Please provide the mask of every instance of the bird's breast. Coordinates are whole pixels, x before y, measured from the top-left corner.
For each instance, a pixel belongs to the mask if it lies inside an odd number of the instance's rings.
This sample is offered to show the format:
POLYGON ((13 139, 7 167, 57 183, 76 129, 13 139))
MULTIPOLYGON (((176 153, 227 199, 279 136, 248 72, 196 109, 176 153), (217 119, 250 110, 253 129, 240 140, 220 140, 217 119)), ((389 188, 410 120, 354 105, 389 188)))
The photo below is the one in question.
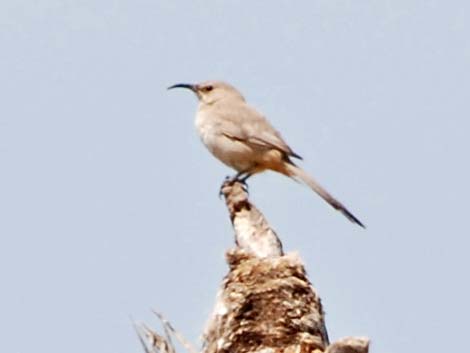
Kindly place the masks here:
POLYGON ((198 133, 203 143, 215 157, 225 164, 239 171, 249 169, 253 163, 252 158, 252 151, 248 146, 240 142, 235 141, 227 137, 222 126, 222 121, 213 114, 211 115, 207 114, 203 111, 199 111, 196 116, 195 125, 198 133))

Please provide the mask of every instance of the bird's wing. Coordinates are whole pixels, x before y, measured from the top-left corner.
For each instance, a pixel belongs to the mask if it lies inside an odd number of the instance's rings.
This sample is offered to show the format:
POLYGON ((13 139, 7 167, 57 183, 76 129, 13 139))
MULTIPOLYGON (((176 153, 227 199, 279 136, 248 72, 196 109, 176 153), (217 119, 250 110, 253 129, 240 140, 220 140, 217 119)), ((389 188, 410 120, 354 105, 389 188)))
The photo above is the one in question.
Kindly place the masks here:
POLYGON ((279 132, 275 130, 266 118, 248 105, 244 104, 236 107, 236 109, 229 109, 220 114, 223 130, 223 134, 229 138, 241 141, 254 147, 261 148, 275 149, 284 153, 288 156, 294 157, 299 159, 303 159, 291 149, 283 139, 279 132))

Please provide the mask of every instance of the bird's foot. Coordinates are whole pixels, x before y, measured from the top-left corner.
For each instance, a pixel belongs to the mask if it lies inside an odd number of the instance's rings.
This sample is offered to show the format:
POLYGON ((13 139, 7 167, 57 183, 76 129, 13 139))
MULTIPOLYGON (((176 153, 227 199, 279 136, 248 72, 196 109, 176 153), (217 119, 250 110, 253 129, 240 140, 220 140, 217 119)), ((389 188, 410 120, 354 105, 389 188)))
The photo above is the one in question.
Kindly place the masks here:
POLYGON ((242 178, 237 174, 237 175, 230 177, 232 176, 226 176, 223 183, 221 185, 219 191, 219 198, 220 198, 225 195, 224 194, 223 189, 227 186, 231 186, 235 183, 237 182, 242 184, 243 190, 248 193, 248 185, 246 181, 247 177, 248 176, 246 176, 242 178))

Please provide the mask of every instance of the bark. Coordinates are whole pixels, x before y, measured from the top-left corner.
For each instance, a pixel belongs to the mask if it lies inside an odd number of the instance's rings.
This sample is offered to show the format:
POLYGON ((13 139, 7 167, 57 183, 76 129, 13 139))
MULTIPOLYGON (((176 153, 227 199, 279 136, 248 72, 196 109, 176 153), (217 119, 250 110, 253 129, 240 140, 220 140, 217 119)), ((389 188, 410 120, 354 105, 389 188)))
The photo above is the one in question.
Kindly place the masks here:
MULTIPOLYGON (((263 215, 249 200, 245 185, 239 182, 226 181, 221 188, 235 233, 236 247, 228 251, 226 255, 229 271, 224 280, 217 296, 215 307, 204 332, 202 353, 308 353, 312 352, 339 353, 368 353, 369 339, 349 337, 344 338, 330 345, 324 319, 324 314, 320 298, 307 277, 304 266, 299 256, 295 253, 284 254, 280 240, 263 215)), ((173 353, 174 348, 169 337, 163 337, 145 327, 144 333, 147 341, 158 342, 152 346, 143 343, 147 352, 173 353)), ((164 324, 165 331, 174 329, 160 316, 164 324)), ((183 342, 184 346, 189 350, 187 342, 183 342)))

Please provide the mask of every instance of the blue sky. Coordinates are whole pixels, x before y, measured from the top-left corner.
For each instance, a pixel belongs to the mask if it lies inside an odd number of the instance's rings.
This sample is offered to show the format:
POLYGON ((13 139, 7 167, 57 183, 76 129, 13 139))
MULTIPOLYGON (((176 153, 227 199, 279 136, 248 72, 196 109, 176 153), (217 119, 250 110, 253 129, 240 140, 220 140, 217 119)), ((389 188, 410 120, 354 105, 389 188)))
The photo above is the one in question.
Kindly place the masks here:
POLYGON ((0 215, 0 333, 0 351, 14 353, 34 350, 48 352, 132 352, 141 351, 128 316, 156 324, 150 308, 161 310, 184 335, 196 343, 211 310, 217 289, 226 270, 223 254, 233 243, 233 235, 223 202, 216 197, 223 178, 232 172, 206 152, 194 130, 195 99, 189 92, 165 90, 171 83, 221 79, 231 82, 279 129, 291 147, 305 158, 301 165, 368 225, 366 232, 338 215, 307 188, 270 172, 250 179, 251 199, 264 213, 283 240, 285 250, 299 252, 324 303, 330 339, 351 335, 371 336, 374 352, 458 351, 467 332, 469 286, 468 227, 469 170, 470 4, 464 1, 291 1, 123 1, 5 0, 0 3, 0 215))

